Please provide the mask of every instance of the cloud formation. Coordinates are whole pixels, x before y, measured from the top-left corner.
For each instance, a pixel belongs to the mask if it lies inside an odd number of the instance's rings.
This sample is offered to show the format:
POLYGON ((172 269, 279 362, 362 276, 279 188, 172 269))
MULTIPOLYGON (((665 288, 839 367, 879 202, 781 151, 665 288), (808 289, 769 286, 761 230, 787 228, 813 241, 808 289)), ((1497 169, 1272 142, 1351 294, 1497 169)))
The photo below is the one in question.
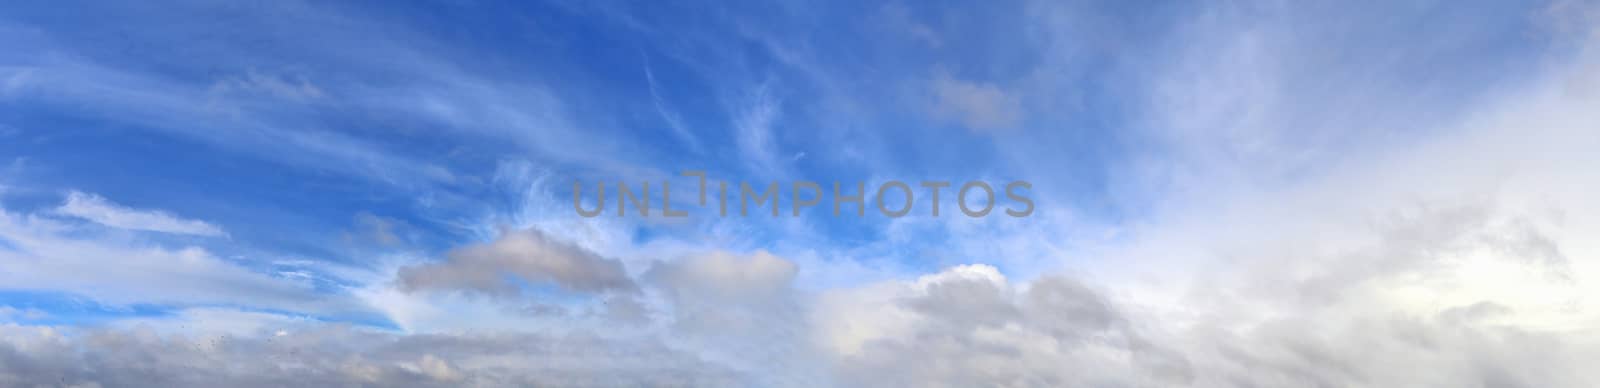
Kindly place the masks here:
POLYGON ((570 243, 554 240, 534 228, 504 232, 494 241, 486 244, 464 247, 449 252, 443 262, 423 264, 401 268, 397 276, 400 287, 408 291, 431 290, 453 290, 474 292, 496 296, 514 296, 520 293, 519 287, 513 278, 535 283, 549 282, 571 291, 588 293, 609 292, 631 293, 637 291, 637 285, 627 276, 620 262, 603 257, 570 243))
MULTIPOLYGON (((244 303, 261 308, 304 313, 352 317, 370 311, 347 294, 318 292, 312 285, 274 276, 217 256, 205 248, 187 245, 168 247, 120 237, 86 233, 77 225, 34 213, 16 213, 0 207, 0 260, 7 264, 0 272, 0 280, 8 289, 60 291, 84 297, 90 301, 115 307, 153 303, 187 306, 244 303)), ((165 214, 160 211, 137 214, 165 214)), ((101 209, 95 205, 86 208, 101 209)))
POLYGON ((238 387, 330 386, 435 387, 492 386, 626 387, 631 386, 735 386, 739 375, 647 340, 619 340, 590 335, 487 334, 479 335, 397 335, 336 326, 313 327, 302 331, 254 333, 250 336, 161 334, 142 327, 129 330, 90 330, 58 331, 54 329, 0 325, 0 385, 26 387, 211 387, 221 382, 238 387))
POLYGON ((122 229, 214 237, 224 237, 228 235, 219 227, 204 221, 185 219, 160 211, 133 209, 113 203, 98 195, 74 191, 68 194, 63 204, 57 209, 58 213, 85 219, 99 224, 122 229))
POLYGON ((1013 128, 1020 124, 1023 117, 1023 107, 1018 97, 1003 90, 994 84, 966 81, 954 78, 946 72, 941 71, 936 73, 931 82, 931 92, 935 99, 933 110, 936 117, 952 120, 974 131, 989 131, 1013 128))
MULTIPOLYGON (((1458 29, 1416 31, 1406 17, 1500 22, 1500 9, 1488 5, 1378 8, 1367 3, 1185 5, 1102 19, 1084 5, 1036 1, 1019 11, 1022 26, 979 25, 977 36, 950 19, 884 6, 891 28, 930 51, 969 49, 946 58, 952 71, 910 70, 902 78, 812 46, 807 24, 739 22, 734 43, 716 39, 726 31, 670 35, 671 51, 639 78, 644 115, 616 117, 666 120, 677 132, 691 123, 726 122, 726 133, 662 135, 707 151, 693 162, 749 167, 754 176, 803 171, 804 164, 915 165, 918 173, 945 170, 919 163, 973 164, 976 171, 1014 172, 1004 161, 1033 166, 1025 176, 1075 183, 1063 170, 1097 170, 1092 186, 1056 185, 1047 197, 1073 201, 1104 191, 1118 203, 1111 217, 1055 207, 1025 224, 990 220, 895 221, 813 233, 811 219, 652 224, 627 219, 569 220, 566 197, 543 186, 566 178, 542 164, 478 160, 485 146, 464 141, 445 158, 388 154, 378 135, 296 129, 312 101, 380 115, 419 118, 484 143, 509 143, 601 171, 658 176, 598 150, 631 149, 615 144, 581 146, 566 113, 591 111, 558 90, 476 76, 474 65, 431 57, 400 39, 373 40, 363 58, 417 58, 395 64, 355 60, 424 83, 338 82, 247 72, 209 89, 84 58, 0 68, 5 99, 94 105, 97 113, 244 148, 296 165, 393 177, 380 214, 402 216, 404 205, 437 210, 454 195, 487 187, 513 208, 399 218, 355 214, 361 251, 305 253, 350 257, 276 272, 261 268, 271 258, 165 235, 225 236, 220 227, 163 210, 131 209, 75 190, 58 209, 0 210, 0 285, 80 296, 112 308, 160 307, 160 312, 93 323, 55 322, 53 313, 0 304, 0 386, 1589 387, 1600 385, 1600 112, 1594 109, 1593 70, 1600 64, 1591 9, 1578 2, 1556 2, 1552 56, 1528 66, 1437 66, 1483 46, 1464 42, 1517 29, 1449 22, 1458 29), (930 132, 819 130, 822 144, 958 157, 901 160, 794 145, 813 116, 876 118, 930 132), (728 86, 723 115, 698 112, 702 99, 676 100, 682 69, 734 54, 729 66, 687 70, 707 78, 762 79, 728 86), (1102 92, 1114 107, 1083 118, 1048 81, 1068 79, 1117 92, 1102 92), (234 122, 194 104, 214 98, 259 131, 212 132, 185 126, 234 122), (1083 159, 1059 147, 1085 141, 1091 148, 1133 145, 1111 161, 1083 159), (1153 42, 1111 33, 1116 23, 1156 20, 1153 42), (429 168, 436 159, 498 165, 492 175, 429 168), (936 132, 916 121, 933 100, 934 120, 959 123, 966 131, 936 132), (1099 136, 1028 125, 1115 125, 1117 131, 1099 136), (1018 143, 986 143, 967 131, 1019 130, 1018 143), (903 113, 876 87, 918 90, 903 113), (1504 69, 1539 69, 1516 77, 1488 78, 1504 69), (354 312, 379 311, 373 320, 340 319, 354 312), (808 157, 783 159, 779 154, 804 148, 808 157), (1117 67, 1109 73, 1084 73, 1082 67, 1117 67), (1325 20, 1380 21, 1355 27, 1325 20), (83 218, 125 233, 66 220, 83 218)), ((647 15, 598 9, 608 22, 657 33, 647 15)), ((362 23, 329 39, 366 42, 388 23, 362 23)), ((290 2, 273 9, 299 24, 329 21, 290 2)), ((37 44, 27 35, 0 45, 37 44)), ((433 144, 434 132, 406 140, 433 144)))

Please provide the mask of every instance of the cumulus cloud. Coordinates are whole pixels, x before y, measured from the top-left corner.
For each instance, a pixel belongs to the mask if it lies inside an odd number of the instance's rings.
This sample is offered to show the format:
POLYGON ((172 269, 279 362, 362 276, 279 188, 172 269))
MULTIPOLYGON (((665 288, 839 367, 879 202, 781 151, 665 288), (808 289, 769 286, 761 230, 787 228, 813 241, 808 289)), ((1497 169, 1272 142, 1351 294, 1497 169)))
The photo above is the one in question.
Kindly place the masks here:
POLYGON ((1009 281, 994 268, 980 264, 955 267, 908 282, 893 282, 852 290, 834 291, 823 296, 813 314, 819 314, 819 333, 833 347, 839 383, 849 386, 913 385, 918 386, 1157 386, 1183 382, 1193 373, 1187 360, 1169 350, 1149 345, 1128 321, 1128 317, 1100 293, 1069 277, 1049 277, 1020 285, 1009 281))
MULTIPOLYGON (((1269 386, 1301 387, 1462 386, 1589 386, 1600 377, 1581 365, 1600 353, 1600 339, 1590 330, 1594 303, 1570 279, 1577 278, 1545 243, 1504 244, 1503 236, 1525 242, 1546 240, 1502 221, 1515 216, 1473 210, 1445 209, 1409 214, 1365 230, 1369 242, 1343 245, 1332 254, 1319 254, 1314 240, 1343 239, 1335 235, 1292 236, 1262 233, 1285 244, 1262 244, 1243 252, 1218 239, 1185 246, 1191 252, 1143 252, 1157 257, 1116 256, 1138 275, 1106 270, 1101 282, 1088 283, 1085 276, 1052 275, 1026 281, 1010 280, 991 266, 959 266, 915 279, 823 293, 814 310, 817 334, 835 356, 835 379, 848 386, 1183 386, 1206 387, 1269 386)), ((1178 242, 1147 239, 1142 243, 1173 247, 1178 242)))
POLYGON ((56 211, 61 214, 73 216, 111 227, 122 229, 215 237, 227 236, 225 232, 218 226, 202 221, 181 218, 159 210, 147 210, 135 209, 119 205, 94 194, 73 191, 69 193, 65 201, 56 211))
POLYGON ((410 291, 429 290, 449 290, 466 291, 498 296, 514 296, 520 293, 517 283, 512 281, 511 276, 527 282, 549 282, 571 291, 584 292, 614 292, 629 293, 637 291, 637 285, 625 272, 620 262, 602 257, 581 247, 553 239, 534 229, 504 231, 496 240, 489 243, 459 248, 448 253, 444 261, 400 268, 397 279, 402 289, 410 291))

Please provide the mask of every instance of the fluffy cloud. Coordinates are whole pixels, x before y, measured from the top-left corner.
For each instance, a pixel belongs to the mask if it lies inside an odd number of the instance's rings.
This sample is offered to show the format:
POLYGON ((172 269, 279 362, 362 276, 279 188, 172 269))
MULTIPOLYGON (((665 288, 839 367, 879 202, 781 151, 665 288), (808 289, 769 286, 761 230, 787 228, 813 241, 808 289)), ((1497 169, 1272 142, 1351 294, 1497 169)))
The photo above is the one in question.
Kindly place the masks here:
POLYGON ((992 267, 974 265, 956 267, 909 282, 884 284, 826 295, 815 314, 842 317, 822 323, 821 332, 833 343, 840 382, 855 386, 911 385, 918 386, 1156 386, 1186 382, 1194 375, 1188 360, 1170 350, 1153 345, 1141 336, 1127 316, 1099 293, 1072 277, 1047 277, 1025 285, 1012 284, 992 267))
MULTIPOLYGON (((1106 278, 1103 285, 1087 284, 1082 276, 1048 276, 1028 281, 1012 281, 988 265, 961 266, 917 279, 825 293, 813 311, 818 337, 833 353, 836 378, 844 385, 989 386, 1184 386, 1207 387, 1266 386, 1304 387, 1461 386, 1589 386, 1600 378, 1582 365, 1600 353, 1600 338, 1592 334, 1593 304, 1572 280, 1583 277, 1551 253, 1566 245, 1503 220, 1514 217, 1468 209, 1447 209, 1409 214, 1365 231, 1372 245, 1352 244, 1339 254, 1316 254, 1312 244, 1298 245, 1292 236, 1273 235, 1290 242, 1246 252, 1213 243, 1195 245, 1184 260, 1212 256, 1203 266, 1172 268, 1173 278, 1147 274, 1106 278)), ((1120 257, 1132 266, 1181 265, 1180 259, 1120 257)))
POLYGON ((499 296, 518 295, 519 287, 507 277, 514 276, 529 282, 550 282, 572 291, 585 292, 635 292, 637 288, 632 279, 627 276, 620 262, 604 258, 582 248, 569 243, 553 240, 536 229, 505 231, 497 240, 487 244, 464 247, 451 251, 445 261, 401 268, 398 275, 399 285, 406 290, 463 290, 499 296))

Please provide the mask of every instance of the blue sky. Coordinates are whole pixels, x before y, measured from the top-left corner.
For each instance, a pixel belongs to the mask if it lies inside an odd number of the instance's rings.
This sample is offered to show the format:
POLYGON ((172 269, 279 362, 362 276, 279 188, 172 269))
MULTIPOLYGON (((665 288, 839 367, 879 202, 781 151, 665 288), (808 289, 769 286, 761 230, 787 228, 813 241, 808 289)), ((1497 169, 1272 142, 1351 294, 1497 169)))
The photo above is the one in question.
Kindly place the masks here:
MULTIPOLYGON (((1083 317, 1049 315, 1102 303, 1123 314, 1116 322, 1178 322, 1095 332, 1136 346, 1112 349, 1183 366, 1183 382, 1199 387, 1244 380, 1275 386, 1327 382, 1322 373, 1237 376, 1253 364, 1211 354, 1192 340, 1197 326, 1216 326, 1250 340, 1259 361, 1282 347, 1267 331, 1281 315, 1365 316, 1345 309, 1366 302, 1376 320, 1392 309, 1432 317, 1463 304, 1488 303, 1524 314, 1499 324, 1551 330, 1594 327, 1595 309, 1556 312, 1539 299, 1506 290, 1524 279, 1485 277, 1460 259, 1558 257, 1572 294, 1584 291, 1591 210, 1594 121, 1595 6, 1585 1, 1351 2, 521 2, 461 1, 223 4, 204 2, 117 3, 64 1, 0 7, 0 323, 85 338, 152 329, 173 340, 228 333, 241 341, 347 329, 318 349, 333 359, 380 336, 414 342, 437 336, 596 336, 615 349, 647 348, 716 366, 682 365, 694 385, 878 385, 870 369, 898 370, 921 355, 968 361, 979 349, 939 353, 906 339, 931 328, 968 327, 962 316, 1024 317, 1008 326, 1063 342, 1083 317), (692 202, 687 169, 730 182, 795 182, 911 181, 919 201, 911 216, 830 217, 827 202, 800 217, 715 217, 709 207, 682 219, 578 216, 571 207, 571 183, 672 181, 675 205, 692 202), (928 217, 922 180, 1030 182, 1037 210, 1031 217, 962 217, 945 191, 941 218, 928 217), (1098 295, 1093 303, 1046 309, 1028 303, 1052 287, 1098 295), (1449 263, 1399 264, 1388 257, 1426 257, 1449 263), (1412 290, 1395 279, 1437 279, 1412 290)), ((447 355, 400 350, 370 362, 380 371, 426 375, 451 384, 494 386, 535 382, 481 372, 489 352, 447 355)), ((1060 371, 996 368, 965 375, 897 375, 911 382, 984 385, 976 376, 1011 376, 1018 385, 1038 385, 1060 371)), ((1128 374, 1082 377, 1078 384, 1172 384, 1137 363, 1105 367, 1128 374)), ((617 370, 617 385, 660 381, 633 365, 555 358, 589 371, 617 370)), ((28 375, 0 368, 0 383, 95 381, 95 374, 28 375)), ((1018 350, 1011 365, 1112 362, 1018 350)), ((1381 364, 1351 366, 1365 380, 1428 387, 1441 381, 1394 380, 1381 364)), ((1444 358, 1396 351, 1445 370, 1492 374, 1444 358)), ((172 381, 284 383, 259 376, 217 375, 172 381)), ((1517 377, 1550 387, 1590 376, 1517 377)), ((976 331, 940 332, 973 343, 995 340, 976 331)), ((1593 354, 1593 341, 1569 355, 1593 354)))

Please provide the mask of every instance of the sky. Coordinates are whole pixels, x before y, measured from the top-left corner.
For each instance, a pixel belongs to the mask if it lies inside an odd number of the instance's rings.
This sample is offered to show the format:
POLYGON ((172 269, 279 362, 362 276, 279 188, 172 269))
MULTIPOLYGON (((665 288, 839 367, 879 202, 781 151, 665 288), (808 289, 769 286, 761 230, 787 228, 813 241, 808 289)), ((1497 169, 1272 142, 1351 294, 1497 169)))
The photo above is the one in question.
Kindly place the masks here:
POLYGON ((689 1, 109 2, 68 1, 0 4, 0 387, 417 386, 1046 387, 1591 387, 1600 381, 1600 152, 1600 4, 1592 1, 1076 1, 912 2, 689 1), (778 215, 723 216, 696 201, 697 177, 732 186, 778 183, 778 215), (665 184, 685 217, 615 213, 617 184, 649 185, 658 212, 665 184), (974 180, 994 187, 994 213, 974 218, 959 211, 958 190, 974 180), (832 215, 834 182, 865 187, 864 215, 832 215), (820 205, 791 213, 798 181, 819 183, 820 205), (909 184, 912 201, 891 190, 882 205, 912 212, 890 218, 872 194, 890 180, 909 184), (1024 182, 1033 213, 1012 216, 1011 182, 1024 182), (924 181, 952 182, 937 202, 924 181))

